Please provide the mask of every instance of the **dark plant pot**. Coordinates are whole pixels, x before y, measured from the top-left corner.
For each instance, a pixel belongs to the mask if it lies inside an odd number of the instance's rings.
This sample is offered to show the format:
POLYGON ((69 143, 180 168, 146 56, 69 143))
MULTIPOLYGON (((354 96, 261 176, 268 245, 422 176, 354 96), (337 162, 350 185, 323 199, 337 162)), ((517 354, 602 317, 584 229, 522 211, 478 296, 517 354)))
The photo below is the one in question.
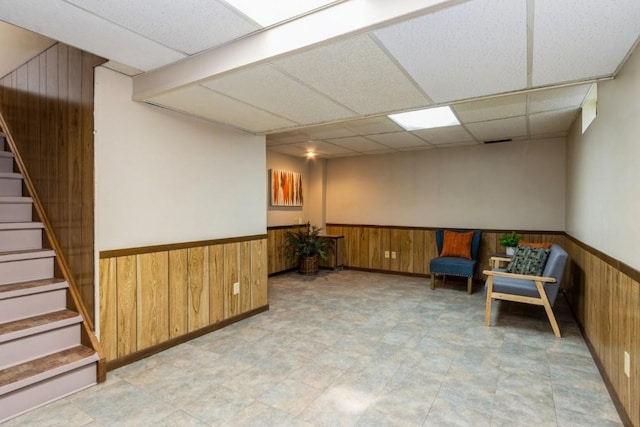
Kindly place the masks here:
POLYGON ((319 268, 319 264, 318 255, 311 257, 300 257, 299 262, 299 273, 305 275, 317 275, 319 268))

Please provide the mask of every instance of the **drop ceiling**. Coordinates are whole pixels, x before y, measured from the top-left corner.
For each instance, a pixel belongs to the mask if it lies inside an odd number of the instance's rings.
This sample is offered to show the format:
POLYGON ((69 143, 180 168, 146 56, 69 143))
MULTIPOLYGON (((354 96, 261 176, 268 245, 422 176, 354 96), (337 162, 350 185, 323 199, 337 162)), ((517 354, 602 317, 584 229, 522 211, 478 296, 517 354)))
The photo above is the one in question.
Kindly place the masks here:
POLYGON ((607 2, 600 0, 376 0, 357 0, 296 2, 301 7, 292 15, 280 16, 281 21, 265 28, 223 0, 152 0, 141 2, 119 0, 0 0, 0 20, 108 58, 107 66, 134 76, 134 99, 267 136, 267 149, 300 157, 310 150, 325 158, 472 145, 495 139, 531 139, 566 136, 593 81, 613 78, 636 45, 640 35, 640 1, 634 0, 607 2), (387 118, 386 114, 440 105, 451 105, 461 125, 407 132, 387 118))

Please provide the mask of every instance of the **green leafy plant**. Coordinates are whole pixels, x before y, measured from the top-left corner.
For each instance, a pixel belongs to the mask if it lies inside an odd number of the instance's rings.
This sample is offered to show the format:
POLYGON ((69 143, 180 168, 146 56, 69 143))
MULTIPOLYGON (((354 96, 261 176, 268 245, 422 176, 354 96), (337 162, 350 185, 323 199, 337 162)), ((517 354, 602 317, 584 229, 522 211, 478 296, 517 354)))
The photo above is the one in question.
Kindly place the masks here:
POLYGON ((522 239, 522 236, 517 234, 514 230, 509 234, 504 234, 500 235, 499 240, 500 245, 506 247, 516 247, 521 239, 522 239))
POLYGON ((287 231, 285 235, 287 243, 289 255, 293 257, 310 257, 319 256, 323 261, 327 259, 326 251, 327 241, 323 236, 319 235, 319 233, 322 229, 307 223, 298 227, 292 231, 287 231))

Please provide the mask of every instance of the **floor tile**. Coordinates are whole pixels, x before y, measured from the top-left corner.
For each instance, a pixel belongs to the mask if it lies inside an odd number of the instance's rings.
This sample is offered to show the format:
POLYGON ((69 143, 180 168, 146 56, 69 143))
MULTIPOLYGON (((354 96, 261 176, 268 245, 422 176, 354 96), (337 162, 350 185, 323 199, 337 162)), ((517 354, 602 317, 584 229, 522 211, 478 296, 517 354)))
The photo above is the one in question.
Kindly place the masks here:
POLYGON ((290 273, 269 278, 270 310, 108 373, 108 381, 11 420, 6 426, 157 426, 274 426, 295 427, 342 426, 617 426, 622 425, 602 380, 565 302, 560 295, 555 307, 563 338, 554 337, 543 309, 512 303, 495 303, 490 327, 484 326, 484 293, 477 285, 473 295, 467 295, 464 283, 451 281, 431 291, 427 279, 353 271, 323 271, 316 278, 290 273))

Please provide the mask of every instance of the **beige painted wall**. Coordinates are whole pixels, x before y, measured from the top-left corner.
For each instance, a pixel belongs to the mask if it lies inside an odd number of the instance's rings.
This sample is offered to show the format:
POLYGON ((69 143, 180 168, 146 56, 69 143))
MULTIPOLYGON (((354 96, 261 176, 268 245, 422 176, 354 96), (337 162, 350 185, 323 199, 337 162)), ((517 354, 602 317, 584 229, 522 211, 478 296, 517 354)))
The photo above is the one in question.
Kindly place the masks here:
POLYGON ((4 22, 0 21, 0 77, 3 77, 39 54, 55 43, 54 40, 4 22))
POLYGON ((295 224, 299 221, 302 223, 309 221, 309 202, 312 197, 310 190, 309 161, 304 159, 273 152, 267 152, 266 159, 267 169, 265 173, 266 182, 265 192, 266 190, 267 226, 279 226, 295 224), (270 195, 267 187, 270 186, 269 173, 271 169, 278 169, 301 173, 303 184, 303 207, 274 207, 270 205, 270 195))
POLYGON ((99 66, 96 70, 95 89, 95 162, 96 250, 104 250, 262 234, 266 233, 266 219, 264 201, 266 197, 265 150, 265 136, 257 136, 145 104, 132 101, 132 79, 99 66))
POLYGON ((327 223, 409 226, 431 226, 496 229, 544 230, 564 230, 565 208, 565 138, 548 139, 410 152, 388 155, 333 159, 327 161, 327 223))
POLYGON ((579 119, 568 137, 567 159, 567 201, 566 232, 581 241, 635 268, 640 270, 640 250, 637 245, 640 240, 640 48, 637 47, 614 80, 599 83, 598 90, 597 116, 583 136, 579 119))

